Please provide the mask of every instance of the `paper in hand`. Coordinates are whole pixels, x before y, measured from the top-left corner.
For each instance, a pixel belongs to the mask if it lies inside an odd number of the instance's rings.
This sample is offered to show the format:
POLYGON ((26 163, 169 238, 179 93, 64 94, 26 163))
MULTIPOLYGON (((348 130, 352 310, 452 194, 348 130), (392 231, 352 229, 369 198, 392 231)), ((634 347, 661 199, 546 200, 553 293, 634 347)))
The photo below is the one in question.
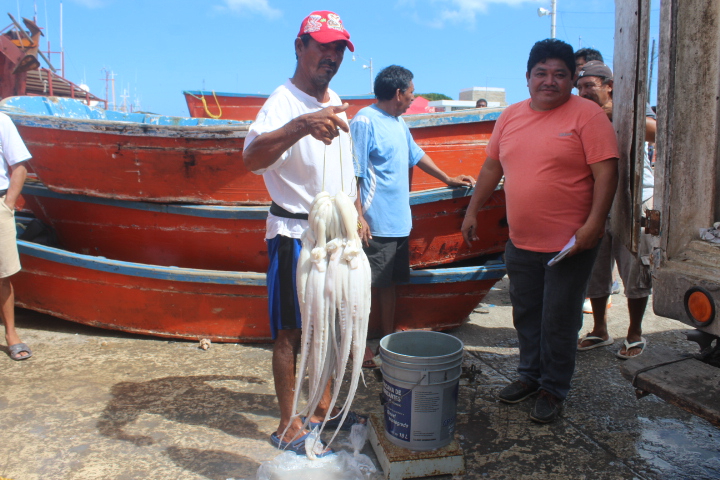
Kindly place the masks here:
POLYGON ((576 238, 574 234, 568 242, 559 253, 548 262, 547 266, 553 266, 565 257, 571 248, 575 245, 576 238))

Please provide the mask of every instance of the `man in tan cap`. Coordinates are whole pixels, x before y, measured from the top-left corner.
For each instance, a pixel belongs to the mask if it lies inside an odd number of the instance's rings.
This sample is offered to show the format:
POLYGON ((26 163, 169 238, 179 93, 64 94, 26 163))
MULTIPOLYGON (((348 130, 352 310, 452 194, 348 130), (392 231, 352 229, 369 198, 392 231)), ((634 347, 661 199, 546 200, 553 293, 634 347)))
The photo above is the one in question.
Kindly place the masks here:
MULTIPOLYGON (((578 351, 585 351, 614 344, 614 339, 608 334, 606 311, 612 288, 612 272, 616 262, 624 287, 624 292, 627 299, 629 316, 629 325, 627 335, 621 347, 616 353, 618 358, 625 359, 642 354, 647 344, 646 340, 642 335, 642 321, 651 291, 652 282, 650 273, 649 258, 652 248, 650 235, 644 234, 640 236, 638 256, 630 252, 620 239, 613 233, 608 220, 606 229, 590 279, 587 295, 591 302, 594 325, 593 330, 581 338, 578 343, 578 351)), ((594 60, 586 63, 580 68, 576 85, 579 95, 598 104, 612 121, 613 103, 613 74, 610 68, 601 61, 594 60)), ((643 210, 652 208, 654 181, 654 173, 648 158, 646 149, 643 176, 643 210)), ((656 124, 654 112, 648 107, 646 111, 646 141, 654 142, 656 124)))
MULTIPOLYGON (((302 325, 295 278, 295 268, 301 248, 300 236, 308 226, 308 215, 313 198, 323 190, 333 196, 342 191, 355 198, 351 143, 345 111, 348 105, 342 104, 337 94, 328 88, 342 61, 346 48, 355 51, 349 35, 338 15, 328 11, 315 11, 304 19, 294 44, 297 63, 294 75, 271 94, 251 126, 245 141, 243 160, 249 170, 262 175, 273 202, 267 219, 266 238, 270 263, 267 278, 271 330, 275 341, 273 352, 273 374, 280 411, 280 421, 277 431, 271 435, 271 442, 278 448, 304 454, 307 432, 301 431, 302 423, 299 418, 293 418, 293 397, 296 379, 295 366, 300 347, 302 325)), ((310 419, 312 423, 322 422, 327 412, 330 395, 326 395, 310 419)), ((354 422, 364 422, 365 418, 351 411, 342 427, 349 428, 354 422)), ((336 427, 339 420, 328 420, 327 427, 336 427)))

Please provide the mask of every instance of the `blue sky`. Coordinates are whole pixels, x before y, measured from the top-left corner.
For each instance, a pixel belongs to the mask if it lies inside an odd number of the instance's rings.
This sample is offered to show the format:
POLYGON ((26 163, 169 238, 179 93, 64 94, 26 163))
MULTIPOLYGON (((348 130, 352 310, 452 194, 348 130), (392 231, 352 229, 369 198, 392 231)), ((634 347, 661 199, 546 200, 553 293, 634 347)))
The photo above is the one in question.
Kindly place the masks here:
MULTIPOLYGON (((362 68, 372 58, 375 73, 388 64, 401 64, 414 72, 416 92, 439 92, 457 99, 461 89, 475 86, 504 87, 510 104, 528 97, 524 75, 528 52, 534 42, 550 36, 550 16, 538 17, 537 7, 550 8, 550 0, 369 0, 357 1, 243 0, 63 0, 63 42, 66 77, 76 83, 86 82, 94 93, 104 97, 105 87, 103 67, 116 73, 116 100, 120 104, 122 91, 127 89, 131 100, 139 100, 142 110, 171 115, 188 115, 182 91, 203 89, 227 92, 267 94, 293 74, 295 66, 293 43, 302 19, 314 9, 330 9, 340 14, 360 57, 354 63, 349 52, 330 86, 341 95, 357 95, 370 93, 370 70, 362 68)), ((609 65, 613 65, 614 4, 613 0, 558 0, 557 37, 577 48, 590 46, 601 51, 609 65)), ((60 48, 60 0, 2 0, 5 12, 32 18, 37 3, 38 25, 47 29, 42 48, 49 37, 52 51, 60 48)), ((653 0, 651 38, 657 38, 659 1, 653 0)), ((59 69, 60 55, 52 55, 53 63, 59 69)), ((657 73, 652 82, 657 86, 657 73)))

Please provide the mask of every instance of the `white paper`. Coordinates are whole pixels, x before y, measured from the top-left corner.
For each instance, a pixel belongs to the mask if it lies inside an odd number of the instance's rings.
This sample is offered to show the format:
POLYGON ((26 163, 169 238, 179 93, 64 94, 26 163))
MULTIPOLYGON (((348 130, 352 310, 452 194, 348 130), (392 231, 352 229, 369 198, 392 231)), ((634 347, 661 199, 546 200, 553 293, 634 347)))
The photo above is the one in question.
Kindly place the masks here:
POLYGON ((574 234, 568 242, 559 253, 548 262, 547 266, 552 266, 557 263, 565 257, 569 251, 574 245, 577 239, 574 234))

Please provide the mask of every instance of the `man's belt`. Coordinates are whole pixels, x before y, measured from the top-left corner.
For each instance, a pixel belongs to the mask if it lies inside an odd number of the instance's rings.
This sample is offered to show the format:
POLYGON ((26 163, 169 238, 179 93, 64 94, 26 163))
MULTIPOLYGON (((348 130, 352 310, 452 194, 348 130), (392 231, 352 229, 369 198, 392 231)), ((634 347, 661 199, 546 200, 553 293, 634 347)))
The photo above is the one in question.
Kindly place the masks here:
POLYGON ((8 190, 6 189, 2 190, 0 190, 0 197, 5 196, 8 190))
POLYGON ((293 213, 288 211, 284 209, 278 205, 273 201, 271 204, 269 211, 272 215, 279 217, 286 218, 304 220, 308 220, 308 214, 304 213, 293 213))

